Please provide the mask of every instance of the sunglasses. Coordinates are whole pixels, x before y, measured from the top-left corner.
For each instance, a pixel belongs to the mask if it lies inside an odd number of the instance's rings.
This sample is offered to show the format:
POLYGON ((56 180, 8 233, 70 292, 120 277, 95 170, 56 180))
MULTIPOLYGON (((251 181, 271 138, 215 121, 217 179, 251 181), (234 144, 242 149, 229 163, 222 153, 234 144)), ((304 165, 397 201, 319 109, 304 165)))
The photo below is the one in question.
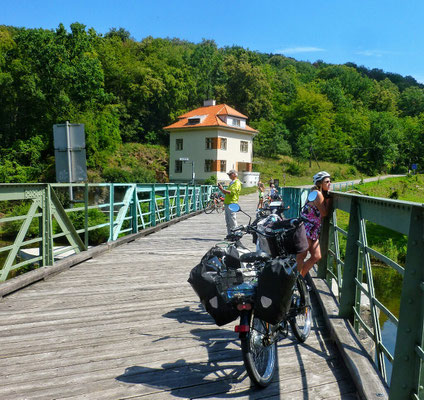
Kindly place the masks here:
POLYGON ((327 181, 323 181, 323 183, 331 183, 331 180, 325 180, 327 181))

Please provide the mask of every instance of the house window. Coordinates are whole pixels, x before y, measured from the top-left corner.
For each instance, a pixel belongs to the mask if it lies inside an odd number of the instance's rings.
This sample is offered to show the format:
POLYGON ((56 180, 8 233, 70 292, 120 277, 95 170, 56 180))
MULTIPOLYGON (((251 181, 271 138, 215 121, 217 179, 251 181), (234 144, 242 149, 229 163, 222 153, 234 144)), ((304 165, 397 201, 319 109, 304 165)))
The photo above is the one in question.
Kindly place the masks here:
POLYGON ((189 118, 188 119, 188 125, 195 125, 200 123, 201 121, 200 117, 191 117, 189 118))
POLYGON ((183 139, 176 139, 176 150, 183 150, 183 139))
POLYGON ((204 171, 207 172, 212 172, 212 170, 213 160, 205 160, 204 171))
POLYGON ((240 120, 236 119, 233 118, 232 121, 232 125, 235 126, 240 127, 240 120))
POLYGON ((183 161, 177 160, 175 160, 175 173, 182 173, 182 167, 183 161))
POLYGON ((246 141, 241 141, 240 144, 240 152, 242 152, 247 153, 248 151, 248 142, 246 141))
POLYGON ((213 138, 206 138, 206 149, 213 149, 213 138))
POLYGON ((220 172, 226 172, 226 160, 221 160, 220 163, 220 172))
POLYGON ((220 141, 220 149, 222 150, 226 150, 227 148, 227 139, 225 138, 221 138, 220 141))

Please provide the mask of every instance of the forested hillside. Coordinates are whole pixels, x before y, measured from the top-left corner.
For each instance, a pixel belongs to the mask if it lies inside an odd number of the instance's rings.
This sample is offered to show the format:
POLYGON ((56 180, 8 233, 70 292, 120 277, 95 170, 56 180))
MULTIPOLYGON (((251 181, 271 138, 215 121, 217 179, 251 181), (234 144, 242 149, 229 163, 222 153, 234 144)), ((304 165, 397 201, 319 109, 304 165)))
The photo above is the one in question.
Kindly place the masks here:
MULTIPOLYGON (((302 62, 276 54, 265 54, 236 47, 219 48, 211 39, 196 44, 176 39, 156 39, 149 37, 137 42, 125 29, 112 29, 104 36, 76 22, 68 29, 61 25, 55 30, 31 29, 0 26, 0 182, 54 181, 54 159, 52 125, 67 121, 85 124, 88 167, 97 180, 117 175, 117 171, 111 171, 111 159, 118 153, 132 153, 130 143, 168 145, 168 135, 161 128, 173 122, 177 116, 202 104, 204 99, 213 98, 219 103, 226 103, 249 116, 249 124, 260 131, 255 139, 254 150, 257 156, 289 155, 299 158, 309 157, 311 147, 317 159, 351 164, 364 173, 403 172, 412 162, 424 167, 424 88, 412 78, 352 64, 336 65, 302 62)), ((138 172, 126 171, 139 179, 153 179, 148 166, 139 165, 138 172)))

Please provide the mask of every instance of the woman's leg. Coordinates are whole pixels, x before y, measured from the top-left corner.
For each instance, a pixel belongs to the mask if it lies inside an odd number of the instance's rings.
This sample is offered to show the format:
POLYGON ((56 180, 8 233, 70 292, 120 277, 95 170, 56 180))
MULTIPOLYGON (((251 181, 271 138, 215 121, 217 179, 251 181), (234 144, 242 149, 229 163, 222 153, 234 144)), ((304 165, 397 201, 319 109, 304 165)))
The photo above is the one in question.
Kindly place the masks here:
POLYGON ((321 259, 321 253, 318 239, 314 241, 313 241, 308 238, 309 247, 308 250, 310 253, 310 257, 307 261, 303 263, 302 268, 303 269, 299 269, 299 265, 298 263, 298 268, 302 276, 305 277, 309 271, 313 266, 313 265, 321 259))

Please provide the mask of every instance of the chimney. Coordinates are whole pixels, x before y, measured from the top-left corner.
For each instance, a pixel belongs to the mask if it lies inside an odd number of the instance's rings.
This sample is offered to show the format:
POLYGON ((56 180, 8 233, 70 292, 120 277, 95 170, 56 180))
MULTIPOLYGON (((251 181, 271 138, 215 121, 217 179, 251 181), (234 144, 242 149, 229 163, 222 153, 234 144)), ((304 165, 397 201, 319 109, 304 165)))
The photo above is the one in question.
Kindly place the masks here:
POLYGON ((207 99, 209 100, 204 100, 204 107, 215 106, 216 104, 216 100, 212 99, 207 99))

